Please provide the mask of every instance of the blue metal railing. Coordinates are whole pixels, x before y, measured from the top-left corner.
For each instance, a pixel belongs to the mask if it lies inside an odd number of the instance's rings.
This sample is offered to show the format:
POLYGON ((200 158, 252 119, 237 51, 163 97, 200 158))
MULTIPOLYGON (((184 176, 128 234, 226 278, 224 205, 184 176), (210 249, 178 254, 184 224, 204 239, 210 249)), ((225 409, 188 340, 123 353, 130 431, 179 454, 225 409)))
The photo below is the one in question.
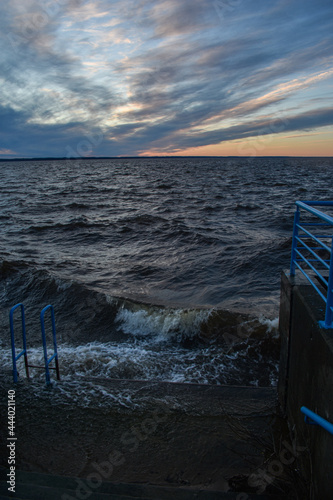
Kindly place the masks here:
MULTIPOLYGON (((18 374, 16 361, 22 356, 24 355, 25 365, 27 378, 29 379, 29 367, 40 369, 45 369, 42 367, 28 364, 25 322, 24 306, 21 302, 11 308, 9 315, 10 324, 13 370, 13 381, 18 382, 18 374), (23 349, 17 356, 16 353, 15 347, 14 324, 13 317, 15 310, 21 307, 22 329, 23 349)), ((50 385, 50 377, 49 370, 52 369, 56 370, 57 378, 59 381, 60 379, 58 358, 56 336, 55 323, 54 310, 52 305, 47 305, 41 312, 40 316, 43 347, 45 366, 46 383, 50 385), (51 310, 52 330, 54 353, 48 360, 47 350, 44 318, 45 312, 50 309, 51 310), (51 368, 49 365, 54 358, 55 362, 55 368, 51 368)))
POLYGON ((321 417, 304 406, 301 407, 301 412, 305 415, 304 420, 307 424, 314 425, 319 425, 331 434, 333 434, 333 424, 329 422, 325 419, 321 417))
POLYGON ((48 305, 42 310, 40 316, 42 336, 43 347, 44 355, 45 366, 46 384, 50 384, 49 364, 54 358, 55 362, 55 368, 58 381, 60 379, 57 348, 55 324, 54 309, 52 305, 48 305), (51 313, 52 331, 54 350, 54 354, 48 359, 47 350, 45 329, 44 318, 45 312, 50 309, 51 313))
POLYGON ((326 207, 333 207, 333 201, 297 201, 294 222, 290 271, 290 276, 295 276, 296 268, 300 270, 326 304, 325 315, 325 320, 319 322, 320 326, 326 328, 333 328, 333 217, 315 208, 315 206, 326 207))
POLYGON ((24 304, 20 303, 11 308, 9 316, 10 321, 11 343, 12 351, 13 373, 13 381, 16 382, 18 381, 18 374, 16 361, 22 356, 24 356, 25 366, 27 378, 29 379, 29 372, 27 355, 26 340, 25 318, 24 309, 24 304), (22 338, 23 342, 23 350, 16 356, 15 346, 14 327, 14 322, 13 317, 15 310, 21 307, 22 338))

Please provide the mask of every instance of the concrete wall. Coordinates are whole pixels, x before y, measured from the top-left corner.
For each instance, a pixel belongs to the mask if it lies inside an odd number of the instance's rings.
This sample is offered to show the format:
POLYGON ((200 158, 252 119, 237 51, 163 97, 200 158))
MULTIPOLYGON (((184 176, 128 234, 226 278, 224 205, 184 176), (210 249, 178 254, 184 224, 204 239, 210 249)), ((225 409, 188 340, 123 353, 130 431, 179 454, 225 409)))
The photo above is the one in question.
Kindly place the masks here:
POLYGON ((292 439, 297 452, 304 480, 311 478, 309 487, 311 499, 329 500, 333 499, 333 436, 319 426, 308 425, 304 421, 304 416, 300 411, 301 406, 305 406, 324 418, 333 423, 333 330, 321 329, 317 321, 324 319, 324 312, 325 304, 312 287, 303 278, 290 279, 287 272, 283 272, 281 282, 280 323, 281 346, 280 375, 278 390, 280 403, 287 417, 292 439))

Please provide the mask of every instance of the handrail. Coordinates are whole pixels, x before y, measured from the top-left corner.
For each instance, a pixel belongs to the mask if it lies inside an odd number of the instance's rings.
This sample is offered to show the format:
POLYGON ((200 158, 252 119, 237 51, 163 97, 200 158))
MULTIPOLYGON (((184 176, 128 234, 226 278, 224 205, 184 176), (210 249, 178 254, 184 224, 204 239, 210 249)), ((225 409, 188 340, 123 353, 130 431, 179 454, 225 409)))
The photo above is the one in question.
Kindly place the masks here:
POLYGON ((307 424, 314 425, 319 425, 331 434, 333 435, 333 424, 329 422, 325 419, 321 417, 304 406, 301 407, 301 412, 305 415, 304 420, 307 424))
POLYGON ((319 325, 324 328, 333 328, 333 217, 313 207, 315 206, 324 207, 333 207, 333 201, 297 201, 294 221, 292 245, 290 271, 290 277, 295 276, 296 268, 302 272, 302 273, 326 304, 325 315, 325 321, 319 321, 319 325), (321 222, 314 221, 309 222, 305 221, 301 223, 301 209, 320 219, 321 222), (316 252, 322 250, 330 254, 330 258, 323 258, 316 252), (326 295, 319 287, 319 283, 327 287, 326 295), (330 228, 322 234, 323 227, 330 228), (309 246, 309 238, 315 246, 309 246), (323 270, 328 273, 328 277, 322 274, 323 270), (318 278, 318 284, 315 283, 313 278, 318 278), (319 229, 321 232, 317 234, 313 232, 319 229))
POLYGON ((16 383, 18 380, 18 374, 16 362, 23 354, 24 356, 25 366, 27 378, 29 379, 29 374, 27 354, 26 340, 25 317, 24 310, 24 306, 21 302, 11 308, 9 315, 10 322, 11 342, 12 351, 13 373, 13 381, 16 383), (22 336, 23 342, 23 349, 16 357, 15 347, 14 326, 13 315, 15 310, 20 307, 21 309, 22 336))
POLYGON ((43 347, 44 355, 45 366, 46 384, 50 384, 49 364, 54 358, 55 362, 55 368, 58 381, 60 379, 57 348, 55 324, 54 309, 52 305, 47 305, 49 306, 44 307, 40 315, 41 326, 43 347), (54 349, 54 353, 48 360, 46 341, 45 329, 44 318, 45 312, 50 309, 51 313, 52 329, 53 341, 54 349))
POLYGON ((316 206, 332 206, 333 202, 329 201, 325 202, 315 201, 297 201, 295 204, 301 208, 303 208, 309 212, 315 215, 326 222, 333 225, 333 218, 330 216, 314 208, 311 207, 316 206))
MULTIPOLYGON (((24 306, 21 302, 11 308, 9 315, 11 339, 13 370, 13 379, 14 383, 18 383, 18 374, 16 361, 22 356, 24 355, 27 379, 29 379, 29 367, 40 369, 44 369, 44 367, 28 364, 27 352, 26 337, 24 306), (15 347, 14 324, 13 316, 15 311, 20 307, 21 309, 22 326, 23 350, 16 356, 15 347)), ((43 347, 45 365, 46 383, 50 385, 50 377, 49 370, 52 369, 56 370, 57 378, 59 381, 60 379, 57 348, 56 337, 54 311, 53 306, 49 305, 42 310, 40 315, 43 347), (48 360, 47 354, 46 337, 45 333, 44 316, 45 312, 51 308, 52 329, 54 350, 54 354, 48 360), (55 361, 55 368, 48 367, 53 358, 55 361)))

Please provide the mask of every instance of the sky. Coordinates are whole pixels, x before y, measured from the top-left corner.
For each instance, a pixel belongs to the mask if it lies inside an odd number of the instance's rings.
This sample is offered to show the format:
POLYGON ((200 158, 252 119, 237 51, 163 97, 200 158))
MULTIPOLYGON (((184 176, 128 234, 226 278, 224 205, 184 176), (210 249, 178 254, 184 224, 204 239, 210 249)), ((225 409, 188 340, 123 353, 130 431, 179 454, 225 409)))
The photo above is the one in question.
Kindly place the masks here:
POLYGON ((147 156, 164 155, 225 156, 333 156, 333 0, 174 0, 0 0, 0 159, 30 157, 147 156))

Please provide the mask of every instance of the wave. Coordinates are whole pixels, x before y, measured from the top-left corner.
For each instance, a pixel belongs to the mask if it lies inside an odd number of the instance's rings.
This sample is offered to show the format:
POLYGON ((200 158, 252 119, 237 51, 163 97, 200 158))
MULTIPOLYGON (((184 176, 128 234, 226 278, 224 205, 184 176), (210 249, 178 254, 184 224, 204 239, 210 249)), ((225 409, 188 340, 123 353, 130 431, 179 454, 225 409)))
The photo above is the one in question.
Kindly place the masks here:
POLYGON ((247 212, 248 211, 253 211, 262 209, 263 208, 259 205, 254 203, 243 204, 245 203, 238 203, 234 206, 234 210, 243 210, 247 212))
POLYGON ((148 214, 138 214, 140 215, 136 215, 120 219, 119 222, 127 224, 131 224, 147 226, 151 226, 157 223, 165 223, 168 221, 164 218, 159 216, 155 216, 148 214))
POLYGON ((29 232, 41 232, 53 230, 70 231, 77 229, 94 229, 102 227, 107 227, 109 224, 105 222, 89 220, 87 217, 82 215, 78 217, 73 218, 67 221, 54 223, 53 220, 43 225, 31 225, 28 229, 29 232))
MULTIPOLYGON (((70 381, 80 377, 102 377, 128 379, 211 384, 259 385, 265 386, 276 384, 279 353, 279 340, 277 330, 277 320, 220 309, 206 308, 171 308, 156 304, 139 302, 98 292, 77 281, 63 279, 20 261, 3 260, 0 265, 0 280, 2 287, 1 328, 1 365, 6 368, 10 366, 10 348, 8 318, 8 310, 19 301, 25 304, 28 349, 31 364, 42 364, 39 318, 40 310, 49 303, 54 305, 59 352, 64 380, 70 381)), ((33 376, 41 378, 40 371, 33 376)))
MULTIPOLYGON (((209 343, 205 345, 188 348, 180 346, 176 349, 170 344, 153 343, 146 339, 132 342, 100 342, 96 341, 75 346, 59 341, 58 346, 58 351, 61 380, 69 382, 83 378, 108 379, 143 380, 216 385, 275 386, 277 382, 278 366, 278 360, 272 356, 272 344, 276 350, 278 343, 277 339, 267 335, 259 340, 254 338, 243 339, 237 343, 233 341, 224 345, 216 343, 209 343)), ((41 347, 28 348, 29 363, 36 366, 43 366, 43 353, 41 347)), ((0 359, 2 368, 9 370, 11 365, 11 355, 9 347, 1 349, 0 359)), ((30 375, 35 380, 44 380, 43 371, 31 368, 30 375)), ((19 360, 18 367, 21 377, 25 377, 23 360, 19 360)), ((50 345, 49 354, 53 352, 50 345)))
POLYGON ((31 309, 41 308, 47 303, 52 303, 58 312, 59 320, 69 321, 71 316, 83 330, 88 329, 94 324, 95 335, 102 327, 110 333, 120 332, 124 336, 154 338, 159 341, 170 340, 181 340, 197 338, 218 340, 227 331, 232 334, 243 325, 250 325, 249 330, 250 334, 254 329, 261 331, 263 327, 268 326, 268 319, 263 322, 261 318, 235 311, 212 308, 187 308, 167 307, 163 305, 134 300, 124 296, 115 296, 100 292, 79 281, 71 279, 64 279, 31 263, 19 260, 13 261, 3 259, 0 263, 0 280, 2 284, 2 305, 8 308, 19 302, 25 302, 31 309))
POLYGON ((251 324, 251 331, 255 328, 259 331, 264 325, 258 318, 233 311, 211 308, 173 308, 162 305, 135 301, 127 297, 115 296, 97 291, 78 281, 61 278, 33 264, 18 260, 14 262, 6 259, 0 261, 0 278, 2 285, 2 306, 8 308, 19 302, 24 302, 33 310, 41 308, 48 303, 52 303, 57 311, 60 323, 77 323, 77 330, 88 331, 93 327, 95 338, 90 338, 94 333, 89 334, 89 340, 98 340, 98 333, 104 330, 104 336, 118 333, 117 340, 120 332, 123 336, 154 338, 160 340, 180 340, 197 338, 206 339, 217 339, 222 336, 225 331, 232 333, 238 329, 242 323, 251 324))
POLYGON ((75 210, 78 209, 90 209, 90 205, 83 203, 78 202, 75 202, 71 203, 66 206, 65 205, 65 209, 67 208, 75 210))
POLYGON ((202 326, 206 323, 212 311, 206 310, 197 310, 171 309, 155 308, 151 306, 145 307, 141 304, 137 310, 131 310, 127 307, 122 306, 118 312, 115 320, 119 327, 125 334, 137 337, 149 338, 156 342, 175 340, 181 341, 193 339, 199 337, 202 331, 202 326))

